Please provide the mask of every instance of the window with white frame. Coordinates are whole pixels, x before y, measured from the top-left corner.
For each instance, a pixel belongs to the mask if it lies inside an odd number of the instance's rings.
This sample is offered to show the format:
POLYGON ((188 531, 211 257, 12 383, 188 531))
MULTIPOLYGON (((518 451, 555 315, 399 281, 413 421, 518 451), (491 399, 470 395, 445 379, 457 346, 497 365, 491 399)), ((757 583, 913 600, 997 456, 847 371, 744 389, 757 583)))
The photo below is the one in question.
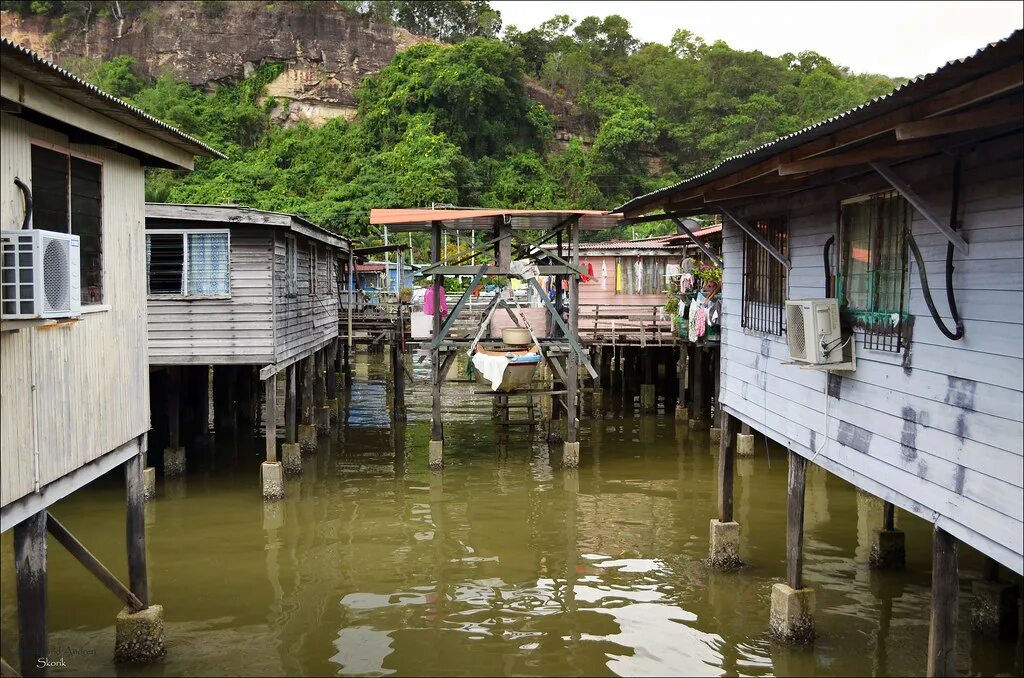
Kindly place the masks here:
POLYGON ((230 239, 228 231, 197 231, 153 230, 146 233, 147 284, 148 294, 152 296, 209 297, 222 297, 230 295, 230 239))

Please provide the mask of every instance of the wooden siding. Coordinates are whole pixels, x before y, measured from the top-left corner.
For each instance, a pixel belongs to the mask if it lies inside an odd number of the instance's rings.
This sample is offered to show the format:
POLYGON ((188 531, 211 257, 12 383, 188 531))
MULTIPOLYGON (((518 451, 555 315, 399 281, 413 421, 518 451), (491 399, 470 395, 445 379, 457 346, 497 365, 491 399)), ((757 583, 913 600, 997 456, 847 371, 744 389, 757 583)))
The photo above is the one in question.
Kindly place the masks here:
MULTIPOLYGON (((740 230, 730 222, 725 226, 722 381, 722 401, 727 410, 777 441, 850 482, 934 523, 1020 574, 1024 568, 1024 451, 1024 393, 1024 274, 1024 198, 1022 194, 1022 138, 1019 134, 977 147, 965 160, 961 200, 962 231, 971 248, 968 256, 955 254, 954 284, 958 306, 966 323, 965 339, 951 342, 938 331, 926 308, 912 256, 910 266, 910 311, 914 318, 913 337, 906 354, 857 348, 857 369, 830 384, 825 373, 780 364, 789 359, 786 338, 747 331, 740 327, 742 240, 740 230)), ((825 297, 821 254, 825 240, 837 230, 838 200, 889 187, 873 174, 837 190, 833 187, 807 192, 783 201, 766 201, 741 213, 748 218, 785 214, 789 225, 792 262, 788 298, 825 297)), ((897 168, 941 216, 950 211, 951 161, 942 156, 897 168)), ((951 327, 944 289, 946 239, 915 210, 912 227, 926 263, 932 294, 941 313, 951 327)))
POLYGON ((20 193, 12 188, 14 176, 31 181, 30 138, 62 146, 103 161, 103 213, 104 309, 82 315, 80 320, 40 328, 1 333, 0 346, 4 368, 0 371, 0 393, 2 417, 0 424, 0 506, 33 492, 33 419, 37 425, 40 485, 46 485, 146 432, 149 427, 148 375, 145 336, 144 174, 137 160, 103 147, 69 143, 66 136, 7 114, 0 114, 0 183, 3 187, 0 216, 4 225, 21 224, 23 211, 20 193), (33 399, 32 382, 37 388, 33 399))
POLYGON ((339 310, 337 275, 338 267, 337 259, 331 269, 335 272, 334 276, 327 276, 327 256, 338 257, 340 251, 318 242, 318 271, 316 293, 310 293, 310 281, 309 250, 313 241, 300 235, 295 235, 297 250, 297 282, 295 295, 288 295, 285 283, 286 270, 285 253, 285 235, 279 232, 275 234, 274 277, 274 323, 276 336, 275 362, 281 362, 309 352, 339 334, 339 310))
MULTIPOLYGON (((151 295, 148 300, 148 340, 151 365, 192 364, 268 364, 274 362, 273 293, 272 268, 273 232, 271 228, 246 226, 230 227, 230 298, 204 299, 163 298, 151 295)), ((230 225, 180 221, 164 221, 150 218, 147 223, 148 230, 166 228, 198 231, 211 228, 224 228, 230 225)))

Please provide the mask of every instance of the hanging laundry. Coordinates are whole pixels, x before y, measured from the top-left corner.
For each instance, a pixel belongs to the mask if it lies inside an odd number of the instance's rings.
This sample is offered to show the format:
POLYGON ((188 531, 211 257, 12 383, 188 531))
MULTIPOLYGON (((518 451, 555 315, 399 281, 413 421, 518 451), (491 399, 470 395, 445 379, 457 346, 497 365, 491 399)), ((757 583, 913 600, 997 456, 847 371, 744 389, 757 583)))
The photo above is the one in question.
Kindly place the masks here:
POLYGON ((602 290, 607 290, 607 279, 608 275, 607 264, 607 260, 603 258, 601 266, 601 286, 602 290))
POLYGON ((696 332, 698 337, 702 337, 705 335, 707 327, 707 315, 706 308, 702 305, 697 307, 696 332))
MULTIPOLYGON (((427 288, 424 297, 424 313, 429 316, 434 315, 435 309, 434 287, 432 285, 427 288)), ((444 318, 448 313, 448 309, 446 301, 446 296, 445 288, 441 285, 439 297, 440 313, 444 318)))
POLYGON ((713 301, 708 308, 708 326, 719 326, 721 323, 721 300, 717 301, 713 301))

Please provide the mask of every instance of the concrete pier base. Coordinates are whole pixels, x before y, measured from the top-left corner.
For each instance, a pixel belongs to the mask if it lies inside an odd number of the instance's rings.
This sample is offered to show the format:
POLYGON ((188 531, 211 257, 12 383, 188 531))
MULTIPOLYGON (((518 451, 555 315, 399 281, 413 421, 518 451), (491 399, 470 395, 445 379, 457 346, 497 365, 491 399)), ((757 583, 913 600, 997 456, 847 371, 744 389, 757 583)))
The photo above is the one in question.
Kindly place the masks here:
POLYGON ((566 442, 563 445, 563 460, 562 465, 566 468, 576 468, 579 466, 580 444, 579 442, 572 443, 566 442))
POLYGON ((329 410, 330 418, 330 422, 332 425, 338 421, 340 410, 340 403, 338 398, 326 400, 326 406, 329 410))
POLYGON ((688 423, 689 429, 692 431, 705 431, 709 430, 710 426, 710 422, 705 419, 690 419, 688 423))
POLYGON ((745 434, 737 433, 736 454, 740 457, 751 457, 755 455, 754 446, 754 434, 745 434))
POLYGON ((710 443, 717 445, 721 440, 721 428, 717 426, 714 426, 709 429, 709 439, 710 443))
POLYGON ((318 434, 328 435, 330 431, 331 415, 331 410, 330 406, 326 405, 325 406, 318 408, 315 414, 315 423, 318 434))
POLYGON ((1015 584, 988 580, 977 580, 972 583, 973 600, 971 607, 971 622, 974 630, 991 637, 1008 639, 1013 637, 1017 631, 1018 616, 1017 595, 1018 588, 1015 584))
POLYGON ((656 401, 655 384, 641 384, 640 389, 640 403, 642 411, 652 411, 656 409, 656 401))
POLYGON ((164 476, 167 478, 175 478, 184 475, 186 470, 186 459, 185 450, 182 446, 177 448, 166 448, 163 453, 163 462, 164 476))
POLYGON ((778 640, 792 644, 804 644, 813 641, 815 633, 813 615, 815 603, 815 595, 812 588, 793 589, 782 583, 776 583, 772 587, 769 632, 778 640))
POLYGON ((739 549, 741 528, 739 522, 722 522, 713 518, 710 522, 710 543, 708 565, 716 569, 734 569, 742 565, 739 555, 739 549))
POLYGON ((156 469, 153 467, 146 467, 143 471, 143 498, 145 502, 151 501, 156 496, 156 469))
POLYGON ((262 493, 265 500, 275 501, 283 498, 285 493, 284 480, 284 472, 282 462, 263 462, 261 465, 261 475, 262 493))
POLYGON ((283 470, 288 475, 300 475, 302 471, 301 446, 297 443, 284 443, 282 446, 282 452, 283 470))
POLYGON ((299 424, 297 430, 298 443, 302 453, 307 454, 316 452, 317 446, 317 426, 310 424, 299 424))
POLYGON ((152 605, 136 613, 131 613, 126 607, 117 615, 116 622, 114 661, 120 663, 134 662, 139 663, 153 661, 165 655, 166 651, 164 630, 163 607, 159 605, 152 605))
POLYGON ((882 530, 875 533, 869 557, 869 562, 872 568, 896 570, 905 568, 905 533, 901 530, 882 530))
POLYGON ((429 443, 428 462, 429 469, 437 470, 443 468, 443 441, 431 440, 429 443))
POLYGON ((675 419, 679 422, 685 423, 689 421, 689 411, 687 407, 681 405, 677 405, 675 411, 675 419))

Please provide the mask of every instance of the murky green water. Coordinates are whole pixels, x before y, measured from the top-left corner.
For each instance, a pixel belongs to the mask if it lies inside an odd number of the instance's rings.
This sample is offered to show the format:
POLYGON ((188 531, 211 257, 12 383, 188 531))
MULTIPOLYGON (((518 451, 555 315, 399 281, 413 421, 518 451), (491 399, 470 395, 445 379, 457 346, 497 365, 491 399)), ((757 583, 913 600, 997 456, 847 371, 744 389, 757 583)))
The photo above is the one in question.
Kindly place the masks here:
MULTIPOLYGON (((705 569, 709 519, 715 514, 715 457, 706 435, 690 434, 663 415, 640 418, 629 409, 583 423, 582 468, 572 473, 559 467, 560 445, 549 449, 541 432, 518 427, 503 441, 490 422, 490 399, 472 399, 468 384, 446 386, 447 465, 442 475, 426 471, 430 405, 424 394, 426 364, 416 365, 407 426, 389 424, 381 365, 360 355, 356 381, 343 409, 345 424, 305 462, 304 475, 288 482, 286 501, 265 507, 257 486, 263 440, 218 440, 212 448, 189 450, 190 475, 177 483, 160 482, 159 497, 147 507, 151 601, 165 605, 168 656, 152 667, 115 667, 111 662, 117 601, 51 540, 49 569, 51 654, 65 657, 68 669, 52 675, 475 675, 923 675, 927 648, 931 534, 930 525, 901 513, 897 520, 908 535, 907 571, 877 574, 867 567, 870 531, 881 522, 881 506, 838 479, 812 468, 806 499, 805 581, 817 591, 817 642, 810 649, 775 646, 765 635, 771 585, 784 577, 786 467, 782 450, 737 461, 736 518, 743 527, 742 558, 751 565, 735 573, 715 573, 705 569)), ((123 483, 116 473, 55 506, 54 513, 119 576, 125 577, 123 483)), ((960 623, 959 660, 962 672, 1021 674, 1020 645, 982 640, 960 623)), ((10 533, 3 535, 0 653, 11 662, 17 659, 16 611, 10 533)), ((961 621, 968 619, 969 579, 980 576, 981 558, 963 549, 961 621)))

